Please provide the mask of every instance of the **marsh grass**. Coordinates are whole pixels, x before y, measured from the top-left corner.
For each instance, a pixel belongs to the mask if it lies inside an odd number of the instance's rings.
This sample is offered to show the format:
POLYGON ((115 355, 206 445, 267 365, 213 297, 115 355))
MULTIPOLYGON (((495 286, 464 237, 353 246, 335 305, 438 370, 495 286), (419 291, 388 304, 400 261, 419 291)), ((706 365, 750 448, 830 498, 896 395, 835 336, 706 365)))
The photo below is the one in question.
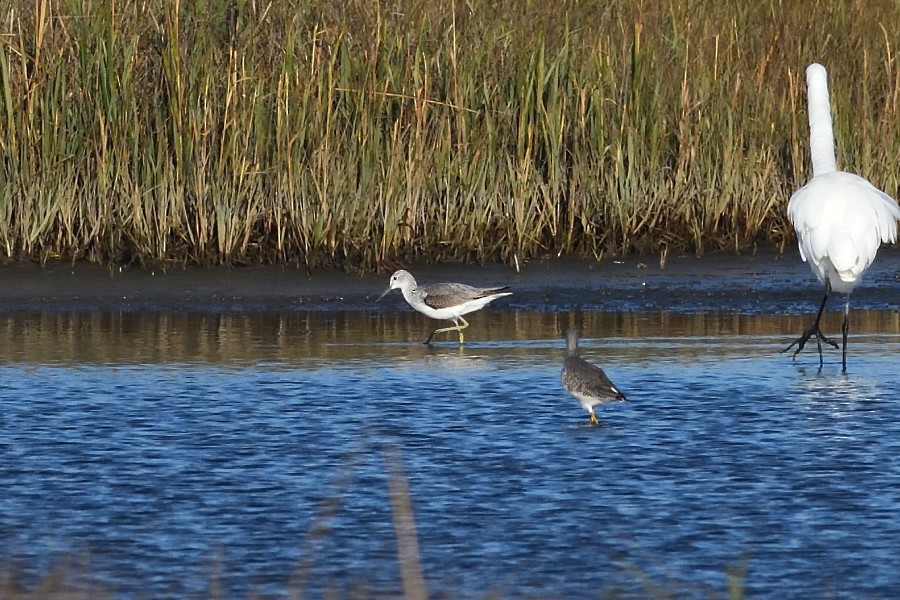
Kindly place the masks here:
POLYGON ((900 9, 895 3, 817 2, 813 19, 805 3, 636 2, 471 2, 452 0, 398 0, 394 2, 295 0, 276 2, 145 0, 19 0, 6 5, 0 17, 0 246, 6 259, 83 259, 109 263, 290 263, 304 266, 387 267, 398 261, 513 260, 552 254, 592 256, 638 252, 751 250, 759 244, 781 246, 793 236, 784 214, 785 201, 809 176, 803 68, 815 59, 830 67, 840 163, 896 195, 900 173, 900 72, 894 55, 900 9))

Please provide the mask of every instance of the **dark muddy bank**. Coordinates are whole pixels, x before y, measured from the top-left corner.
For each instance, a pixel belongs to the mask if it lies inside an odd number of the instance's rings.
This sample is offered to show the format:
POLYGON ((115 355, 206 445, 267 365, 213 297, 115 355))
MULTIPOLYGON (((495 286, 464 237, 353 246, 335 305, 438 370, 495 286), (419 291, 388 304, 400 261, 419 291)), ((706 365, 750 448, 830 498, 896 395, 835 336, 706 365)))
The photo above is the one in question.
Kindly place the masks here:
MULTIPOLYGON (((727 311, 756 314, 810 311, 819 298, 822 289, 794 250, 782 256, 770 253, 747 256, 671 256, 662 270, 656 257, 608 259, 599 262, 561 259, 527 262, 518 269, 505 265, 407 265, 420 282, 451 280, 480 285, 509 285, 515 295, 493 304, 491 309, 625 311, 661 310, 674 312, 727 311)), ((396 310, 405 307, 399 293, 392 294, 376 305, 374 301, 387 285, 389 273, 358 275, 332 271, 312 273, 285 267, 198 268, 155 270, 112 270, 90 264, 54 264, 43 267, 32 265, 7 265, 1 268, 0 312, 42 311, 215 312, 279 311, 296 309, 315 310, 396 310)), ((900 285, 900 249, 883 249, 852 297, 852 307, 879 310, 897 308, 900 285)), ((843 300, 835 297, 831 307, 836 310, 843 300)))

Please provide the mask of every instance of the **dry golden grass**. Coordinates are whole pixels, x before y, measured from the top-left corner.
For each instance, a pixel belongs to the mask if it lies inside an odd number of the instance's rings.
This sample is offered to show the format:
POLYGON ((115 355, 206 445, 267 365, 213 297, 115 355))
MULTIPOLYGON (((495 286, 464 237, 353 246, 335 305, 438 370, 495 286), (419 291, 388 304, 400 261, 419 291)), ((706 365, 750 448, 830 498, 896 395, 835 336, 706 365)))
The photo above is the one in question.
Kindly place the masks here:
POLYGON ((7 4, 0 19, 0 248, 7 259, 62 259, 122 263, 281 263, 372 268, 408 260, 514 260, 536 255, 567 253, 588 256, 677 249, 747 251, 760 244, 781 246, 793 236, 783 210, 790 193, 809 177, 803 70, 814 59, 830 68, 840 164, 865 175, 894 195, 900 178, 900 72, 895 61, 900 4, 819 0, 814 10, 800 1, 743 3, 627 1, 558 3, 409 0, 377 4, 362 0, 258 2, 150 0, 25 0, 7 4))

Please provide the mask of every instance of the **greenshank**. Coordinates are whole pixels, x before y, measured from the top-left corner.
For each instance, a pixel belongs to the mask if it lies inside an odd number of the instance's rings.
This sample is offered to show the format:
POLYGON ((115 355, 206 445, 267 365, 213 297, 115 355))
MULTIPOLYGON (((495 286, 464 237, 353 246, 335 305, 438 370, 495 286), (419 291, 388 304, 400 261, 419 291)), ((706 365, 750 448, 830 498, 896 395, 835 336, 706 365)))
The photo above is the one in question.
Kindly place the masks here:
POLYGON ((458 331, 459 343, 463 344, 464 338, 462 330, 469 326, 462 315, 479 310, 495 299, 512 294, 504 291, 508 286, 492 288, 478 288, 459 283, 441 283, 418 285, 413 276, 405 270, 397 270, 391 277, 388 289, 383 292, 376 301, 380 300, 392 290, 399 288, 408 304, 417 311, 431 318, 443 320, 452 320, 456 326, 436 329, 423 343, 429 344, 435 334, 450 331, 458 331))
POLYGON ((590 424, 595 425, 600 424, 593 409, 597 405, 619 400, 624 402, 627 398, 619 389, 614 386, 601 368, 586 361, 578 355, 578 333, 576 328, 572 327, 567 332, 566 357, 561 376, 564 389, 578 400, 583 408, 590 413, 590 424))

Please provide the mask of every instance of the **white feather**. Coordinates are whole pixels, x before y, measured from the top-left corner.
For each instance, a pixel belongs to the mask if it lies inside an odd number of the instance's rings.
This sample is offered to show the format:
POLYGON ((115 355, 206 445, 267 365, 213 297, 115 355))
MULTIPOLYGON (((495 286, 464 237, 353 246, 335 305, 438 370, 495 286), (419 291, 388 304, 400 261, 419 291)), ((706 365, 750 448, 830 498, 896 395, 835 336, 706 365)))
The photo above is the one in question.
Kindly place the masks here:
POLYGON ((832 124, 829 101, 826 70, 821 65, 813 64, 807 68, 807 79, 810 127, 810 142, 814 176, 808 183, 793 194, 788 205, 788 214, 797 234, 801 258, 809 263, 814 274, 824 286, 827 280, 834 291, 849 294, 872 263, 881 244, 893 242, 897 240, 897 222, 900 218, 900 209, 895 200, 858 175, 836 170, 832 124))

